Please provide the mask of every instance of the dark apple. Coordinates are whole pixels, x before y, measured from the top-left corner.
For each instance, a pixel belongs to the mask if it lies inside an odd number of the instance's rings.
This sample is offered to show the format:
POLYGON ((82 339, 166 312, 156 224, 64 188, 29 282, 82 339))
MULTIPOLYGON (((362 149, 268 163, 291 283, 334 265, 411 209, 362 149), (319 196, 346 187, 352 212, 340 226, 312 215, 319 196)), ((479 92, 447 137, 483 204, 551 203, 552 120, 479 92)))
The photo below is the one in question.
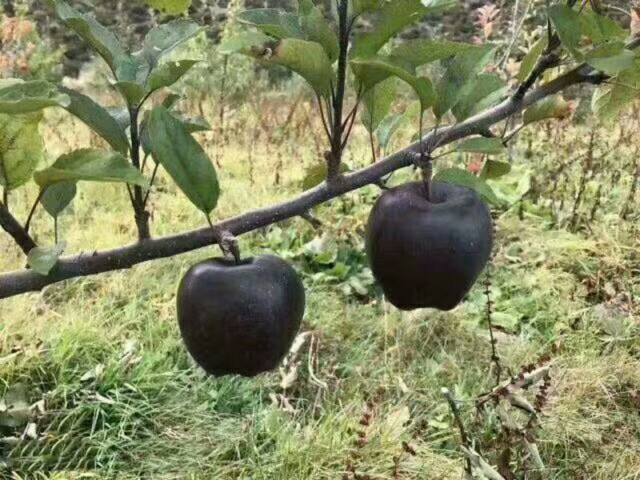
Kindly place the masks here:
POLYGON ((305 291, 296 271, 287 263, 278 257, 266 255, 247 259, 240 262, 218 258, 206 260, 191 267, 181 280, 177 295, 177 314, 181 334, 188 351, 200 366, 209 373, 216 376, 231 374, 251 376, 276 368, 289 349, 299 328, 305 309, 305 291))
POLYGON ((379 197, 370 214, 366 231, 366 251, 373 274, 390 303, 402 310, 421 308, 452 309, 460 302, 470 289, 490 258, 493 239, 493 228, 489 209, 473 190, 452 184, 433 182, 430 186, 430 199, 427 201, 424 182, 411 182, 386 191, 379 197))

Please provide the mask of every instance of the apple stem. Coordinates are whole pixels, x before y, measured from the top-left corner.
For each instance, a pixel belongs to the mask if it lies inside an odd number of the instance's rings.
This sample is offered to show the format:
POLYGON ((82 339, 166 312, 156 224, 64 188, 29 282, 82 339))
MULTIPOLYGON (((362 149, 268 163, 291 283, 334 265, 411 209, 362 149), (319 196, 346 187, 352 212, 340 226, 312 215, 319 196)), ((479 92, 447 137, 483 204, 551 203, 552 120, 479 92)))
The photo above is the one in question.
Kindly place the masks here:
POLYGON ((421 110, 419 120, 420 155, 418 161, 418 165, 421 170, 426 201, 430 201, 431 197, 430 185, 432 174, 432 163, 431 152, 426 152, 423 136, 424 114, 424 110, 421 110))
POLYGON ((222 252, 225 257, 233 257, 237 265, 241 263, 241 257, 237 239, 230 231, 221 229, 214 226, 209 215, 206 215, 207 220, 214 233, 215 238, 222 252))
POLYGON ((425 193, 425 197, 429 202, 431 199, 431 183, 432 171, 431 160, 428 156, 425 160, 421 161, 421 168, 423 183, 425 193))

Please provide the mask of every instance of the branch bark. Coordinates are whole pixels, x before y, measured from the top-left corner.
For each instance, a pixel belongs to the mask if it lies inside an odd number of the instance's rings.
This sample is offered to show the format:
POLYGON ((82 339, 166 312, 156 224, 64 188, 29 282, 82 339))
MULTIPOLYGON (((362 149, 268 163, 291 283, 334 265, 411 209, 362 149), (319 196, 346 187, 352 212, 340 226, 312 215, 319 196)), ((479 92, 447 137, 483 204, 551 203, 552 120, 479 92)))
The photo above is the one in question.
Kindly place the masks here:
MULTIPOLYGON (((146 261, 173 256, 217 243, 215 231, 227 231, 237 236, 295 216, 302 216, 310 209, 331 199, 370 184, 377 184, 381 178, 399 169, 412 165, 415 154, 419 152, 420 141, 370 166, 346 175, 329 184, 322 184, 287 202, 243 214, 214 224, 214 229, 208 227, 162 238, 142 240, 138 243, 110 250, 61 259, 57 267, 47 276, 41 276, 32 271, 17 271, 0 275, 0 299, 32 291, 38 291, 48 285, 73 278, 128 268, 146 261)), ((490 127, 542 99, 577 84, 601 82, 605 77, 595 74, 592 68, 583 64, 526 94, 520 101, 510 97, 498 105, 453 126, 439 127, 436 132, 429 132, 422 140, 428 144, 442 146, 471 135, 486 132, 490 127)))
MULTIPOLYGON (((135 185, 133 189, 132 205, 134 210, 134 215, 138 233, 139 240, 142 241, 150 239, 149 214, 145 208, 145 199, 141 186, 135 185)), ((140 171, 142 171, 140 161, 140 149, 139 126, 138 122, 139 110, 137 106, 131 107, 129 112, 130 116, 131 144, 131 157, 133 166, 140 171)))
MULTIPOLYGON (((5 204, 0 202, 0 225, 14 240, 25 254, 26 256, 29 252, 29 251, 37 246, 35 242, 28 233, 11 213, 5 204)), ((0 290, 2 287, 2 282, 0 279, 0 290)))

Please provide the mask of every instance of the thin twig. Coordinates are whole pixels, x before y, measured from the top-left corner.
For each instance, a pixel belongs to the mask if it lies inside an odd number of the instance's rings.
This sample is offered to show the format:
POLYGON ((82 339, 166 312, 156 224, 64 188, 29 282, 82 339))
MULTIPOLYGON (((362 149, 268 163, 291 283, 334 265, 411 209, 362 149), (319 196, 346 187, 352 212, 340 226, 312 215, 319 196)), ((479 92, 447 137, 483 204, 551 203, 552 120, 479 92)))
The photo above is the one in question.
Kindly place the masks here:
POLYGON ((490 272, 491 262, 487 267, 485 285, 486 309, 486 316, 487 320, 491 346, 491 358, 490 360, 491 364, 495 366, 496 384, 497 385, 501 382, 502 367, 499 356, 498 356, 496 344, 497 342, 494 336, 493 323, 492 319, 493 313, 492 307, 493 303, 491 297, 491 279, 490 272))
POLYGON ((331 141, 331 134, 327 121, 326 114, 323 107, 322 100, 320 96, 316 96, 318 105, 320 111, 320 115, 322 122, 323 127, 329 142, 331 141))
MULTIPOLYGON (((467 449, 471 449, 470 441, 460 415, 460 411, 457 404, 448 388, 442 388, 441 392, 447 401, 454 417, 455 424, 459 431, 462 446, 467 449)), ((471 476, 472 472, 470 459, 466 458, 465 472, 471 476)))
POLYGON ((31 249, 35 248, 37 245, 29 234, 20 224, 17 220, 10 212, 6 205, 4 203, 0 203, 0 226, 10 235, 25 254, 29 253, 31 249))
POLYGON ((344 132, 344 137, 341 146, 342 151, 346 146, 352 131, 354 124, 358 107, 359 105, 359 100, 357 100, 353 110, 353 115, 350 116, 350 120, 348 126, 347 124, 346 129, 344 132))
POLYGON ((377 160, 376 149, 375 151, 374 135, 373 131, 369 128, 368 134, 371 151, 372 157, 372 162, 370 163, 375 163, 377 160))
POLYGON ((151 178, 150 179, 150 183, 146 193, 143 200, 143 208, 146 208, 147 202, 154 182, 159 168, 159 162, 157 162, 154 167, 151 178))
POLYGON ((24 230, 29 233, 29 230, 30 224, 36 209, 46 190, 46 186, 45 188, 41 188, 36 199, 35 200, 31 208, 26 221, 25 223, 24 230))
POLYGON ((322 227, 323 225, 322 221, 315 217, 310 211, 306 211, 301 214, 300 217, 309 223, 314 229, 318 229, 322 227))
POLYGON ((480 408, 489 401, 494 400, 500 396, 507 396, 513 392, 520 389, 525 389, 536 383, 548 375, 551 367, 551 363, 543 363, 530 371, 521 373, 517 378, 510 378, 495 387, 489 392, 477 398, 475 402, 476 408, 480 408))

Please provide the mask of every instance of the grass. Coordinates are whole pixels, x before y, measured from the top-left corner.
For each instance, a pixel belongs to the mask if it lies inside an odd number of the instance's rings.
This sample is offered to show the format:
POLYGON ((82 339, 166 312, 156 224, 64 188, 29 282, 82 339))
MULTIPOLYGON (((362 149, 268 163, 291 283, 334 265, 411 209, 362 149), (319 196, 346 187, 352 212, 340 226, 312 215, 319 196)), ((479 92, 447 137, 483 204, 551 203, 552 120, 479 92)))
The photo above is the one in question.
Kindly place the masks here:
MULTIPOLYGON (((11 408, 0 412, 0 455, 8 478, 301 479, 462 479, 464 465, 458 433, 440 388, 448 387, 461 402, 462 417, 485 452, 499 451, 501 444, 494 425, 475 421, 472 400, 493 387, 482 281, 475 286, 466 302, 450 313, 423 310, 402 314, 374 294, 359 296, 312 272, 303 272, 308 295, 302 345, 279 371, 253 378, 206 378, 190 359, 181 342, 175 317, 175 286, 189 265, 218 252, 210 248, 112 273, 56 284, 39 294, 27 294, 0 302, 0 395, 11 408)), ((522 478, 569 479, 631 479, 640 476, 640 350, 638 309, 632 298, 639 296, 637 215, 622 223, 616 213, 629 180, 624 178, 604 198, 596 219, 574 233, 557 227, 550 193, 537 203, 499 215, 495 257, 491 271, 498 350, 504 366, 513 371, 548 354, 553 360, 551 387, 537 442, 546 473, 522 472, 522 478)), ((219 176, 223 191, 216 214, 220 218, 288 198, 298 192, 305 168, 318 156, 304 126, 293 128, 280 151, 269 147, 265 135, 253 139, 240 128, 221 146, 210 133, 199 136, 209 153, 220 160, 219 176)), ((70 253, 112 247, 135 240, 132 215, 123 186, 82 184, 72 210, 59 222, 70 253)), ((376 190, 365 189, 364 195, 352 194, 318 210, 328 236, 345 239, 360 260, 361 230, 376 190)), ((151 197, 152 233, 162 235, 204 225, 204 219, 163 175, 151 197)), ((295 252, 274 237, 288 235, 300 244, 317 235, 304 221, 294 219, 277 228, 242 237, 244 255, 272 248, 302 267, 295 252)), ((81 124, 51 112, 47 119, 48 150, 52 155, 97 142, 81 124)), ((516 147, 516 170, 497 186, 507 192, 531 163, 524 159, 526 136, 516 147)), ((17 249, 2 236, 0 266, 5 270, 20 268, 24 262, 17 249)), ((535 151, 562 156, 565 144, 538 130, 535 151)), ((35 193, 32 186, 11 196, 11 207, 23 219, 35 193)), ((40 211, 32 224, 41 242, 52 239, 52 222, 40 211)), ((357 143, 347 160, 353 165, 366 164, 366 142, 357 143)), ((250 113, 238 112, 230 130, 253 120, 250 113)), ((633 158, 630 146, 622 145, 616 163, 633 158)), ((263 105, 265 114, 287 105, 263 105)), ((537 173, 544 174, 552 167, 538 163, 537 173)))

